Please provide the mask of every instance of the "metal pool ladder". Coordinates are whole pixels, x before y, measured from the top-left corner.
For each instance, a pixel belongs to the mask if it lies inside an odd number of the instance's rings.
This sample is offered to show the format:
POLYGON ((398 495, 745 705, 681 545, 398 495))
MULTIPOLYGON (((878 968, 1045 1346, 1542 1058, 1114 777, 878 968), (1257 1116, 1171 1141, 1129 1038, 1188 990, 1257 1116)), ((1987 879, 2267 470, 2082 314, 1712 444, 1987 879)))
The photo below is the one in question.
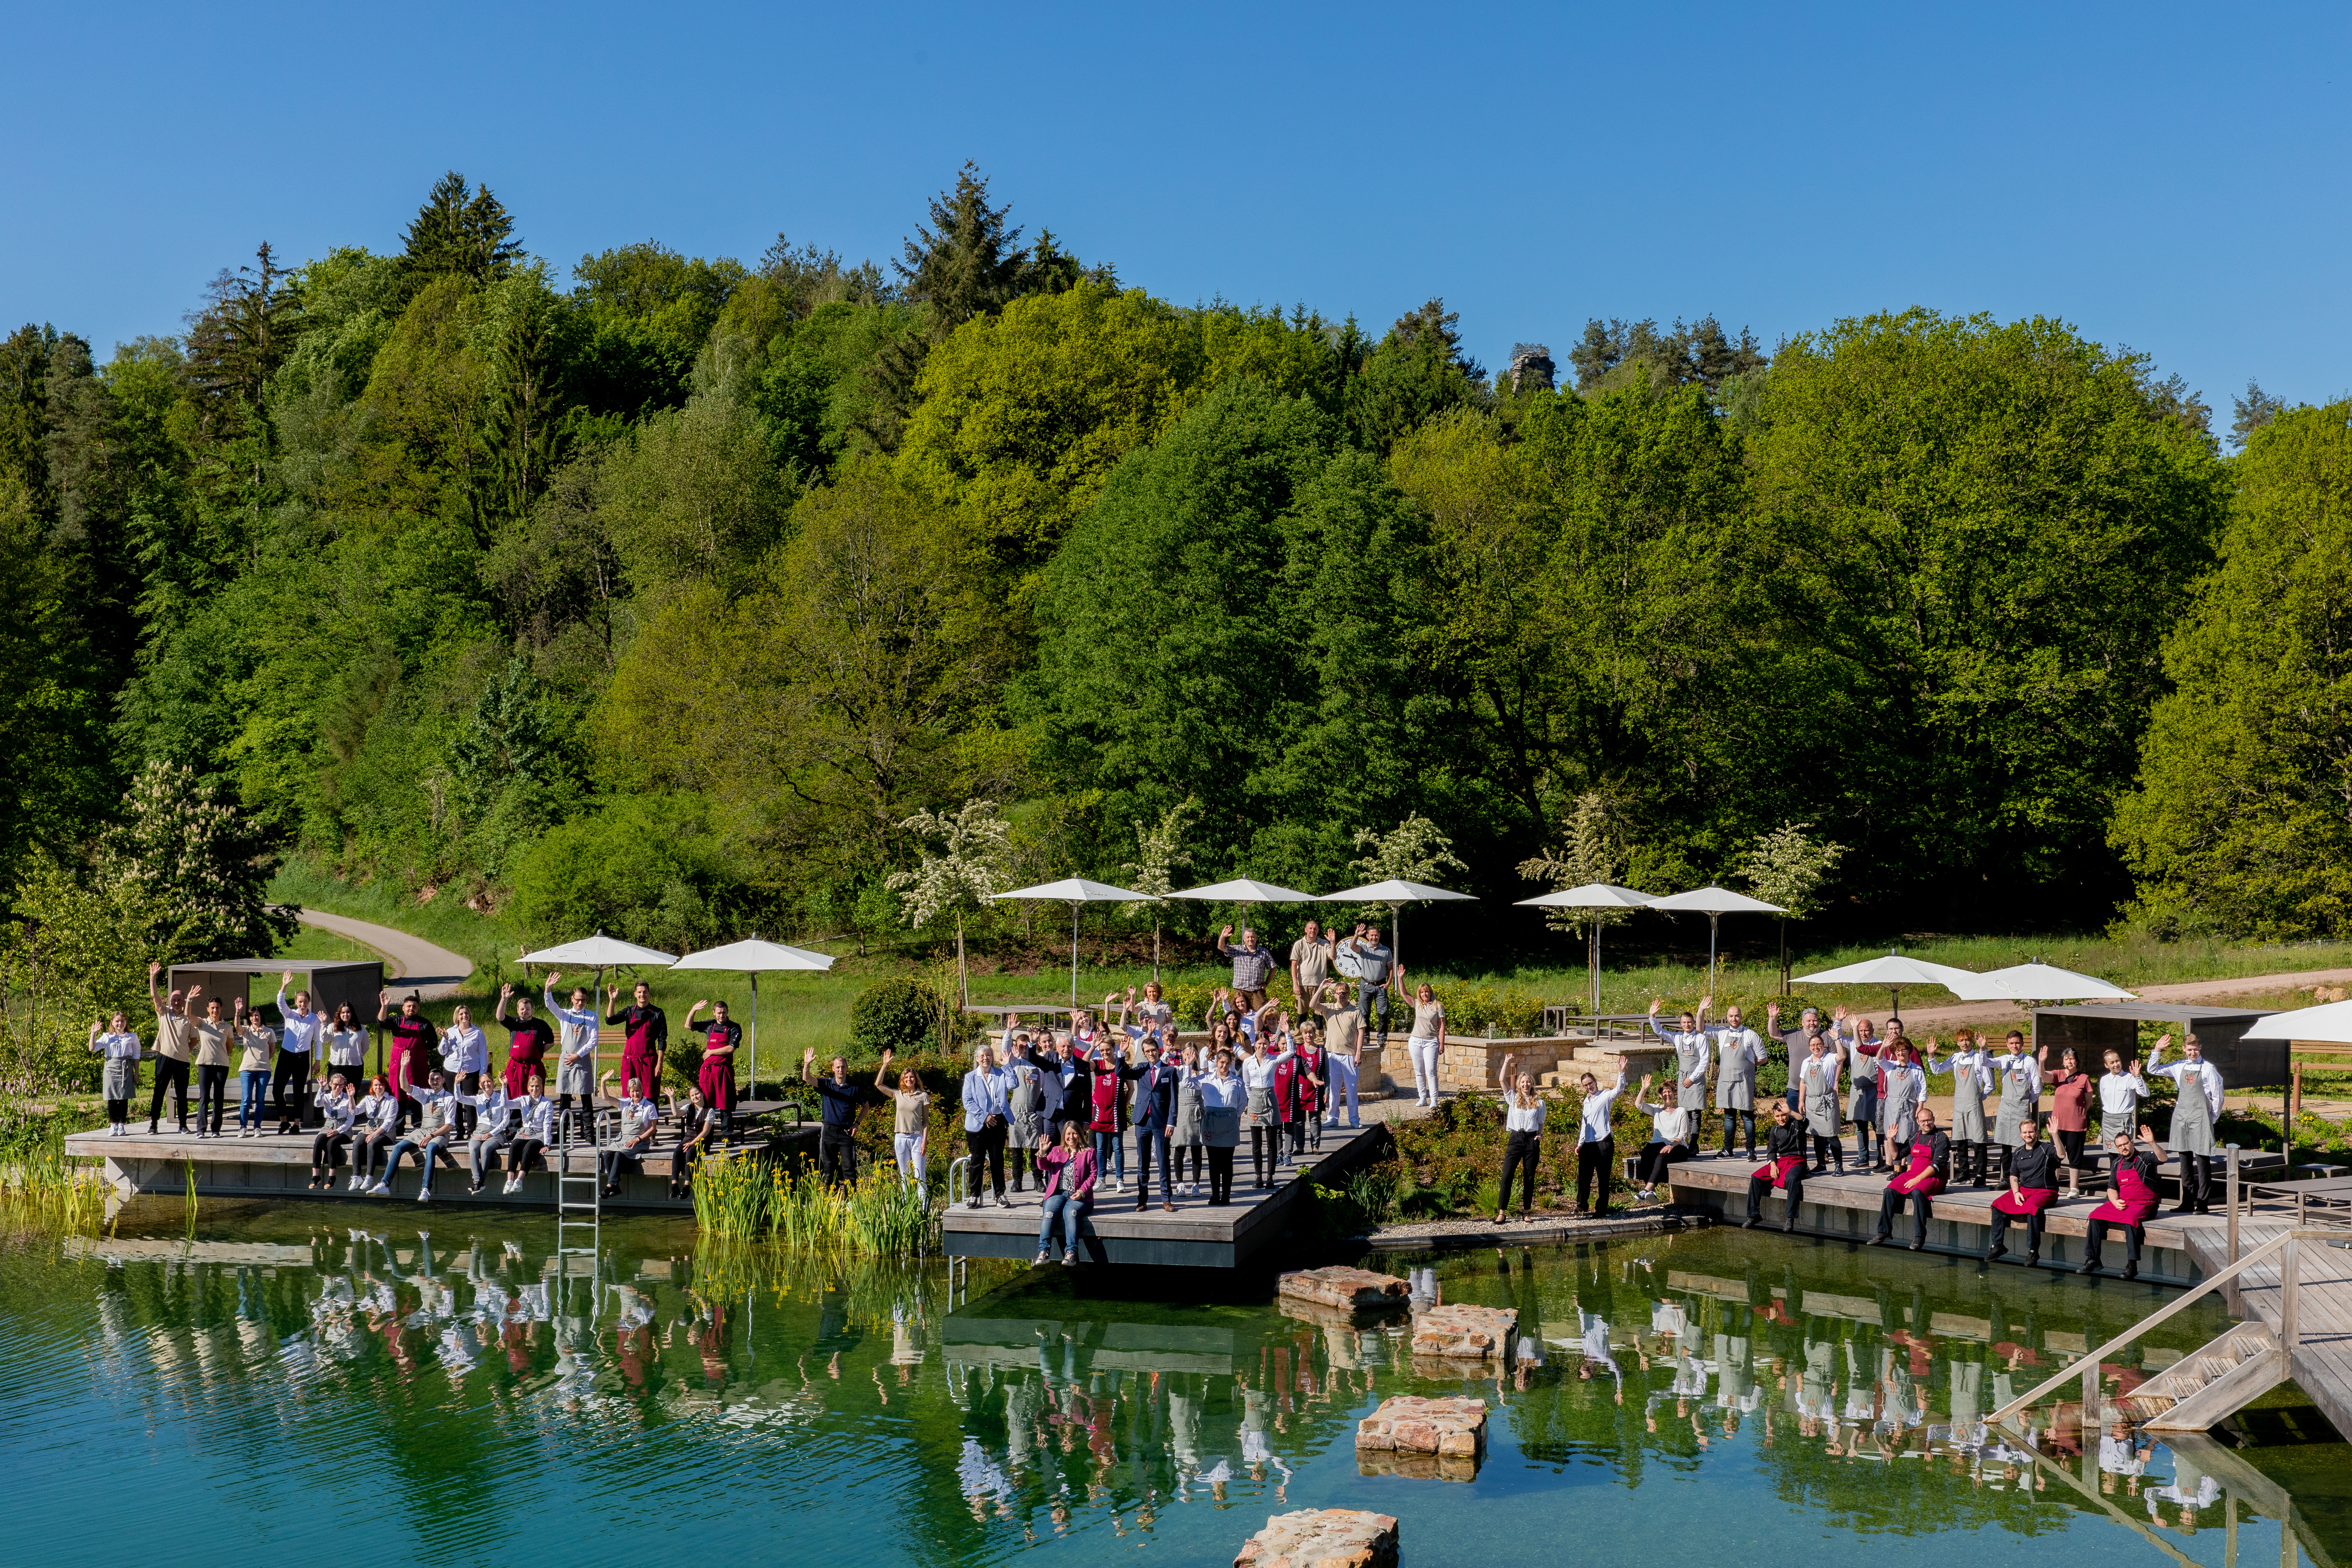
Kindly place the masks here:
POLYGON ((562 1111, 554 1173, 558 1226, 557 1255, 586 1255, 593 1260, 600 1254, 602 1183, 596 1121, 601 1114, 592 1106, 586 1111, 590 1131, 584 1142, 577 1134, 581 1120, 562 1111), (584 1227, 588 1232, 586 1247, 567 1244, 567 1232, 584 1227), (584 1176, 575 1169, 574 1156, 584 1152, 587 1167, 584 1176), (585 1196, 577 1192, 584 1184, 585 1196))

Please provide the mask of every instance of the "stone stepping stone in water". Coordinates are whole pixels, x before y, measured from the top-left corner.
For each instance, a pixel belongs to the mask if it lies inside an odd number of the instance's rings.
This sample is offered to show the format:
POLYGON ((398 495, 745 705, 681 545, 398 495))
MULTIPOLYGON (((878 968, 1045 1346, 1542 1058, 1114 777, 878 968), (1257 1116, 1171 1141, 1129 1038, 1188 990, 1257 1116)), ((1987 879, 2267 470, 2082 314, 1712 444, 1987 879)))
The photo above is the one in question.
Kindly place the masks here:
POLYGON ((1429 1397, 1404 1395, 1387 1398, 1374 1413, 1360 1421, 1356 1441, 1360 1475, 1393 1474, 1412 1479, 1474 1480, 1483 1453, 1487 1408, 1483 1397, 1429 1397))
POLYGON ((1409 1286, 1405 1279, 1353 1267, 1328 1267, 1282 1274, 1277 1284, 1278 1297, 1348 1312, 1385 1310, 1408 1304, 1409 1286))
POLYGON ((1429 1308, 1414 1315, 1410 1350, 1412 1355, 1467 1361, 1507 1358, 1517 1319, 1516 1310, 1450 1304, 1429 1308))
POLYGON ((1324 1509, 1301 1510, 1269 1517, 1265 1527, 1245 1542, 1234 1559, 1234 1568, 1395 1568, 1399 1561, 1398 1523, 1393 1516, 1357 1510, 1324 1509))

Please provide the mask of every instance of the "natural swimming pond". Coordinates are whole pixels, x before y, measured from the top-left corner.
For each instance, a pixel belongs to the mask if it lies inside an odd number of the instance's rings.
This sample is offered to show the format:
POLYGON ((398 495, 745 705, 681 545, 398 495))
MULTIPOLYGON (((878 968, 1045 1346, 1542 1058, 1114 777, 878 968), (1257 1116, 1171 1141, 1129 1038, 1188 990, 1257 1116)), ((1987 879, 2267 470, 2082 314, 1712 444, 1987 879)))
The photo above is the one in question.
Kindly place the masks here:
MULTIPOLYGON (((1195 1279, 1003 1267, 952 1289, 944 1267, 829 1266, 698 1251, 691 1225, 666 1219, 606 1223, 594 1256, 557 1254, 554 1224, 499 1214, 296 1206, 211 1214, 196 1232, 0 1242, 0 1445, 16 1457, 11 1560, 227 1562, 342 1560, 535 1564, 615 1555, 965 1565, 1038 1552, 1040 1561, 1223 1564, 1268 1513, 1306 1506, 1365 1507, 1397 1515, 1408 1565, 1565 1560, 1855 1563, 1924 1546, 1977 1568, 2018 1561, 2290 1563, 2243 1458, 2263 1460, 2304 1502, 2298 1555, 2325 1568, 2345 1447, 2258 1449, 2221 1464, 2056 1415, 2026 1438, 1983 1430, 1982 1416, 2168 1298, 2158 1289, 1714 1229, 1589 1246, 1383 1258, 1444 1300, 1516 1307, 1541 1341, 1507 1374, 1463 1382, 1412 1361, 1401 1334, 1286 1316, 1261 1278, 1209 1300, 1147 1298, 1195 1279), (1493 1405, 1486 1457, 1471 1481, 1359 1473, 1354 1423, 1395 1393, 1478 1393, 1493 1405)), ((2227 1326, 2219 1305, 2189 1311, 2114 1372, 2126 1389, 2227 1326)))

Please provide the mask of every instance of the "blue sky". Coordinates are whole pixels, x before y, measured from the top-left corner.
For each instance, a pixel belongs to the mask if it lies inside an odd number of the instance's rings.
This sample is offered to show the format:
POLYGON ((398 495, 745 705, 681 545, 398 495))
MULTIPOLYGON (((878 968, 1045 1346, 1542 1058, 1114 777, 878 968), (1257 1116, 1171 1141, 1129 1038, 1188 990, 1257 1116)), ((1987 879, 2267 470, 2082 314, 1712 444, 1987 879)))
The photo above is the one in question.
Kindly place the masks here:
POLYGON ((2055 315, 2184 374, 2226 422, 2248 375, 2298 401, 2347 392, 2344 102, 2352 10, 2343 5, 1601 6, 452 6, 348 7, 36 6, 14 0, 4 19, 15 68, 0 108, 11 148, 0 316, 53 321, 100 344, 176 329, 205 280, 267 238, 296 259, 343 242, 390 247, 432 181, 448 167, 488 183, 517 214, 527 246, 565 268, 583 252, 651 236, 689 253, 754 258, 775 234, 886 259, 968 156, 1024 221, 1165 298, 1308 305, 1381 327, 1431 295, 1444 295, 1490 369, 1521 339, 1565 352, 1590 316, 1717 316, 1771 340, 1880 308, 2055 315))

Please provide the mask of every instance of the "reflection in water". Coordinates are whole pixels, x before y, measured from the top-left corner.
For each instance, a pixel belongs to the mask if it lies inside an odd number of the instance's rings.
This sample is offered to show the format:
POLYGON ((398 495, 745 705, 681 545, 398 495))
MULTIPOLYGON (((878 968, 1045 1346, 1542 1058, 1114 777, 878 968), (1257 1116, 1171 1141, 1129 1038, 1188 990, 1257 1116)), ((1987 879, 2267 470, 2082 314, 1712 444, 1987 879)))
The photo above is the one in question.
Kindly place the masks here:
MULTIPOLYGON (((254 1478, 331 1476, 339 1492, 432 1498, 435 1507, 394 1510, 376 1550, 468 1562, 488 1527, 513 1563, 572 1559, 587 1532, 691 1520, 710 1550, 851 1552, 859 1561, 981 1563, 1038 1546, 1088 1563, 1149 1539, 1159 1559, 1222 1563, 1266 1512, 1295 1506, 1372 1506, 1407 1520, 1413 1563, 1511 1562, 1542 1541, 1716 1561, 1733 1510, 1778 1507, 1822 1560, 1883 1554, 1877 1535, 1969 1531, 1979 1563, 2022 1556, 2062 1532, 2070 1554, 2147 1557, 2148 1531, 2214 1564, 2256 1525, 2236 1460, 2153 1443, 2060 1402, 2020 1431, 1989 1432, 1984 1415, 2146 1312, 2163 1294, 1708 1233, 1563 1251, 1433 1257, 1406 1268, 1417 1299, 1516 1307, 1524 1335, 1509 1362, 1475 1374, 1412 1357, 1405 1329, 1266 1304, 1106 1300, 1082 1293, 1123 1281, 1002 1266, 951 1299, 943 1271, 697 1250, 691 1226, 657 1220, 607 1226, 596 1255, 562 1253, 500 1215, 498 1233, 379 1227, 323 1232, 265 1215, 208 1241, 50 1242, 0 1256, 0 1441, 52 1454, 17 1500, 20 1524, 73 1531, 79 1556, 135 1550, 157 1518, 259 1525, 275 1551, 348 1551, 347 1520, 254 1478), (1465 1485, 1360 1472, 1352 1426, 1385 1395, 1482 1392, 1494 1406, 1486 1460, 1465 1485), (107 1479, 137 1467, 149 1498, 134 1517, 89 1508, 107 1479), (544 1529, 551 1486, 567 1527, 544 1529)), ((2224 1320, 2195 1310, 2100 1376, 2110 1403, 2213 1335, 2224 1320)), ((243 1558, 243 1532, 227 1534, 218 1556, 243 1558)))

